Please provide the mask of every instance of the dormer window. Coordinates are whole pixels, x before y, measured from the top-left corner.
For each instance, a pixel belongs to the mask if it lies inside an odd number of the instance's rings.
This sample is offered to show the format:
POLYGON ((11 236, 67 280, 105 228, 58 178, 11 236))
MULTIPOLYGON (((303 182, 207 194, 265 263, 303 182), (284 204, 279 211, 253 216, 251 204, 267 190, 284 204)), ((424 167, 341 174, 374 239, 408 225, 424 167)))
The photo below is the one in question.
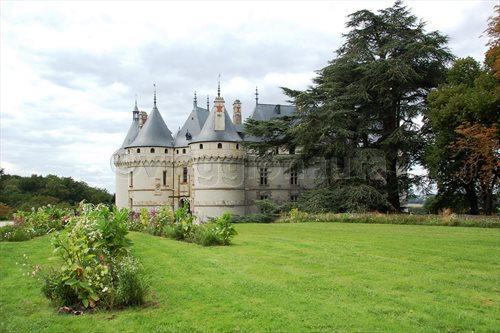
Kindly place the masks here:
POLYGON ((192 137, 191 132, 190 134, 188 130, 185 135, 186 139, 187 141, 188 139, 188 141, 192 139, 192 137))

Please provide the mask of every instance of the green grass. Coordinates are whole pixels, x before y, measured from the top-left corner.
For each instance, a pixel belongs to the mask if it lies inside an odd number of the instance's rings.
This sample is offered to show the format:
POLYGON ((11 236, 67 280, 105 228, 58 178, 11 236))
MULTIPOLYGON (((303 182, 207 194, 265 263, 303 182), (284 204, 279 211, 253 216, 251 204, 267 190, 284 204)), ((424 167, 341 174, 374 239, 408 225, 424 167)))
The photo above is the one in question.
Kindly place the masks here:
POLYGON ((47 265, 57 265, 57 259, 53 257, 49 236, 20 243, 0 243, 0 332, 221 332, 225 331, 262 332, 268 331, 301 332, 361 331, 366 332, 487 332, 499 331, 500 324, 500 230, 492 229, 435 227, 421 226, 320 223, 298 224, 253 224, 237 225, 238 234, 232 246, 204 248, 196 245, 133 232, 134 252, 144 264, 149 276, 152 291, 147 307, 119 311, 87 313, 82 316, 60 315, 40 293, 40 281, 22 275, 22 267, 14 263, 22 261, 23 254, 28 254, 32 262, 47 265))

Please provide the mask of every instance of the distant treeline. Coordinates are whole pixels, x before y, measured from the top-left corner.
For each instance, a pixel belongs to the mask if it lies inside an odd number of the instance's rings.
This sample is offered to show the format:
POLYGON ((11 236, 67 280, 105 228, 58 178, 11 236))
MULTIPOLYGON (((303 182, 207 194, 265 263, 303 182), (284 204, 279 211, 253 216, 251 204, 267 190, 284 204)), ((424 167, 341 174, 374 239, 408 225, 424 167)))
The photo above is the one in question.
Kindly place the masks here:
POLYGON ((50 204, 65 207, 71 207, 76 205, 83 200, 95 204, 99 203, 114 204, 114 196, 104 189, 96 188, 90 186, 84 182, 75 180, 70 177, 60 177, 53 175, 42 176, 40 175, 33 175, 26 177, 15 175, 4 174, 3 170, 0 170, 0 215, 4 216, 19 210, 27 210, 50 204))

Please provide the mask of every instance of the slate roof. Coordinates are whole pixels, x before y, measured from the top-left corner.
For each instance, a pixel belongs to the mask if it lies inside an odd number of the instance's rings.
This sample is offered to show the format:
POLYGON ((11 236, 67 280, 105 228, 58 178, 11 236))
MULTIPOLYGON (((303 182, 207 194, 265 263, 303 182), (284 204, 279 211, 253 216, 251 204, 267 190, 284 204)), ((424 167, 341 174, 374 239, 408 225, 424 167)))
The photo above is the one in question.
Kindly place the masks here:
POLYGON ((291 105, 257 104, 250 118, 261 121, 262 120, 270 120, 271 118, 291 115, 292 113, 296 111, 296 107, 291 105))
POLYGON ((173 147, 173 139, 172 134, 165 123, 159 111, 155 105, 153 109, 142 128, 140 130, 135 140, 124 148, 135 147, 173 147))
MULTIPOLYGON (((262 121, 266 121, 272 118, 278 117, 289 116, 296 112, 297 108, 292 105, 266 104, 257 104, 250 118, 255 120, 262 121)), ((260 141, 261 139, 252 135, 245 135, 244 137, 246 141, 260 141)))
POLYGON ((193 138, 192 142, 212 142, 216 141, 235 142, 242 141, 242 140, 225 107, 224 109, 225 123, 225 130, 215 130, 215 107, 213 107, 202 129, 198 135, 193 138))
POLYGON ((127 133, 126 137, 121 146, 121 148, 124 148, 128 146, 134 141, 138 134, 140 129, 138 120, 134 119, 127 133))
POLYGON ((208 109, 201 108, 196 106, 192 111, 181 129, 176 133, 175 137, 174 146, 177 147, 181 147, 188 146, 191 141, 200 133, 208 117, 209 113, 208 109), (191 139, 188 138, 190 134, 191 139), (186 134, 189 133, 189 135, 186 134))

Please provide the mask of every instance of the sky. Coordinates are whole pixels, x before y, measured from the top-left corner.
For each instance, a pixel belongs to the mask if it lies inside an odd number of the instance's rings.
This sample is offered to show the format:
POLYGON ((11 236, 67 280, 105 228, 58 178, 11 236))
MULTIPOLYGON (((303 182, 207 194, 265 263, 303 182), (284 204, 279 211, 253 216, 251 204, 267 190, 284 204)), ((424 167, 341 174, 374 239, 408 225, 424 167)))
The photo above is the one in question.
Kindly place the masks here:
MULTIPOLYGON (((153 83, 157 88, 158 107, 169 129, 174 132, 181 126, 192 109, 194 91, 198 92, 198 106, 205 106, 208 94, 211 104, 217 92, 217 81, 220 73, 221 93, 230 112, 234 99, 241 99, 244 118, 250 115, 255 104, 255 88, 259 87, 259 103, 286 104, 287 100, 279 87, 306 89, 319 70, 335 57, 335 52, 345 41, 342 36, 349 14, 362 9, 375 11, 392 6, 393 1, 172 1, 14 1, 0 0, 0 166, 6 173, 27 176, 35 174, 71 177, 114 193, 115 187, 111 156, 122 144, 132 120, 132 112, 136 98, 140 110, 150 113, 153 103, 153 83)), ((482 35, 498 1, 442 1, 420 0, 404 2, 414 15, 425 22, 427 31, 438 30, 449 37, 449 48, 458 57, 472 56, 479 61, 483 60, 487 38, 482 35)))

